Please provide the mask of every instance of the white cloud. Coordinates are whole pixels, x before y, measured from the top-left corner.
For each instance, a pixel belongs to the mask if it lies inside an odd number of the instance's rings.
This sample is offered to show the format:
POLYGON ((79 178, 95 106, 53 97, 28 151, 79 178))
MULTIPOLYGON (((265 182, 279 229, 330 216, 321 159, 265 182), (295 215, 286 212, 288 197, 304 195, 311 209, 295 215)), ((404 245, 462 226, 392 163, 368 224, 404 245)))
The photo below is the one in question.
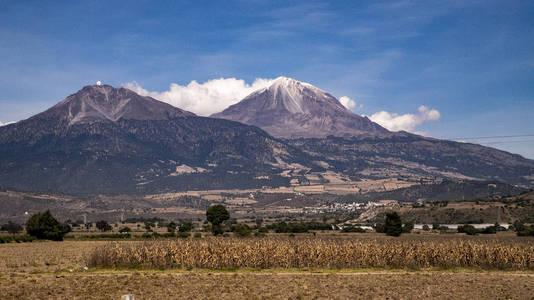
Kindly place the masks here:
POLYGON ((403 130, 405 131, 414 132, 415 127, 425 122, 430 121, 436 121, 440 119, 440 113, 435 109, 430 109, 423 105, 418 108, 419 113, 415 114, 406 114, 400 115, 395 113, 391 113, 386 111, 381 111, 374 114, 369 117, 371 120, 392 131, 399 131, 403 130))
POLYGON ((347 96, 342 96, 339 98, 339 102, 349 110, 353 110, 355 107, 357 110, 361 110, 363 107, 363 105, 361 104, 357 104, 354 100, 347 96))
POLYGON ((176 83, 172 83, 167 91, 159 92, 149 91, 143 88, 136 82, 130 82, 123 85, 125 87, 132 90, 141 95, 145 96, 149 96, 177 107, 194 113, 203 116, 208 116, 214 113, 220 112, 229 106, 238 102, 251 93, 257 90, 268 86, 272 83, 273 79, 266 79, 258 78, 250 85, 243 80, 234 78, 221 78, 209 80, 203 83, 199 83, 194 80, 184 86, 176 83))
MULTIPOLYGON (((182 85, 175 83, 170 84, 169 90, 161 92, 149 91, 145 89, 135 81, 124 84, 123 86, 143 96, 149 96, 185 110, 190 111, 198 115, 207 116, 221 111, 231 105, 235 104, 254 91, 267 87, 273 83, 274 79, 268 79, 258 78, 251 84, 246 83, 244 80, 235 78, 219 78, 200 83, 194 80, 186 85, 182 85)), ((440 113, 435 109, 431 109, 423 105, 418 108, 418 113, 414 114, 405 114, 401 115, 385 111, 381 111, 373 114, 369 118, 373 121, 392 131, 398 131, 403 130, 411 132, 415 132, 416 127, 427 121, 435 121, 440 119, 440 113)), ((347 96, 341 96, 339 99, 340 103, 350 110, 356 108, 361 109, 363 106, 347 96)))
POLYGON ((348 109, 350 110, 356 106, 356 102, 347 96, 342 96, 339 98, 339 102, 348 109))

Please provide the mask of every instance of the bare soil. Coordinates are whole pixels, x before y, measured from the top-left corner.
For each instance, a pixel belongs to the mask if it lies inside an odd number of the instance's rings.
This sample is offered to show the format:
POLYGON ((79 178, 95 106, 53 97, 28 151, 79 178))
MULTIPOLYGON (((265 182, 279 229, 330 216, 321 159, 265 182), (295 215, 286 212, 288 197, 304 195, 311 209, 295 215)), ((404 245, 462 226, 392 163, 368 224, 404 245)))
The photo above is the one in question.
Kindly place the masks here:
POLYGON ((302 272, 286 273, 240 272, 232 273, 196 271, 186 272, 139 272, 135 271, 121 272, 112 272, 64 274, 22 274, 2 275, 0 281, 0 299, 118 299, 125 294, 134 294, 137 299, 534 299, 534 274, 520 273, 449 273, 445 272, 411 273, 380 272, 376 273, 316 273, 302 272))

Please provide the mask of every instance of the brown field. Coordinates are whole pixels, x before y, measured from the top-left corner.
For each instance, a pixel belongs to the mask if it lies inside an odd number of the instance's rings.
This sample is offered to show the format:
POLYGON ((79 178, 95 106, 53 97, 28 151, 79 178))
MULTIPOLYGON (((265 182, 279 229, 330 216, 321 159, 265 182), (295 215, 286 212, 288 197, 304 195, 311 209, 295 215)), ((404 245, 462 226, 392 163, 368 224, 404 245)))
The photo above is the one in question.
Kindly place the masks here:
POLYGON ((194 271, 188 272, 156 272, 143 271, 119 272, 110 272, 63 274, 42 274, 2 275, 0 281, 0 299, 120 299, 121 294, 135 294, 137 299, 533 299, 534 291, 534 274, 508 273, 494 273, 405 272, 316 273, 306 272, 235 272, 231 273, 194 271))
MULTIPOLYGON (((184 299, 200 298, 223 299, 424 299, 534 299, 534 273, 531 269, 516 271, 483 270, 479 267, 473 268, 419 268, 359 267, 343 268, 307 266, 302 265, 296 268, 239 268, 235 269, 189 268, 185 265, 180 268, 166 269, 146 269, 147 265, 138 265, 133 268, 91 268, 84 270, 93 255, 104 249, 142 249, 143 246, 157 245, 159 250, 168 252, 164 245, 195 243, 196 246, 209 244, 217 246, 219 250, 246 245, 250 247, 257 243, 271 243, 277 241, 272 247, 287 247, 292 244, 300 245, 309 244, 323 246, 328 239, 318 234, 314 242, 311 235, 298 235, 294 240, 286 237, 258 239, 206 238, 175 241, 169 240, 151 242, 135 241, 110 242, 104 241, 78 241, 0 244, 0 299, 120 299, 121 295, 131 293, 136 295, 136 299, 184 299)), ((376 234, 348 234, 330 237, 331 243, 338 245, 351 242, 373 245, 404 245, 424 243, 446 246, 446 241, 453 245, 460 243, 471 244, 475 247, 501 247, 499 251, 522 250, 532 265, 534 252, 534 238, 519 238, 508 235, 469 237, 453 235, 428 235, 408 234, 395 239, 376 234)), ((239 261, 246 253, 234 253, 239 261)), ((440 251, 438 246, 431 251, 440 251)))

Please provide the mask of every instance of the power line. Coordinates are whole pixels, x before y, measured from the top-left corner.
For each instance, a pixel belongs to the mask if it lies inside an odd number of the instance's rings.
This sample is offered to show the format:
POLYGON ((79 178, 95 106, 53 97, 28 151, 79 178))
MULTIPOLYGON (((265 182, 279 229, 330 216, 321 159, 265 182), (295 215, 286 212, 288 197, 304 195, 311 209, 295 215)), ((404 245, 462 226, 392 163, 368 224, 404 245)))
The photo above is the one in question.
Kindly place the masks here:
POLYGON ((504 138, 508 138, 527 137, 534 137, 534 134, 523 134, 521 135, 510 135, 494 136, 490 136, 472 137, 452 138, 448 139, 451 140, 467 140, 486 139, 504 138))
POLYGON ((499 141, 483 143, 483 144, 487 145, 500 144, 512 143, 525 142, 534 142, 534 140, 519 140, 515 141, 499 141))

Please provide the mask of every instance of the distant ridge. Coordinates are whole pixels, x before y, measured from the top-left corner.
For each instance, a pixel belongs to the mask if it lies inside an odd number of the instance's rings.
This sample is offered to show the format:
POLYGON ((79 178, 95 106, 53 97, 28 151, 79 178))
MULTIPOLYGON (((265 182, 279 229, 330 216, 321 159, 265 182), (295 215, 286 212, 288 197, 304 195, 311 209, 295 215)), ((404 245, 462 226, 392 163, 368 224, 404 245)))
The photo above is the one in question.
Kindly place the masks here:
POLYGON ((56 118, 67 121, 71 125, 79 123, 90 123, 100 121, 110 121, 114 122, 120 119, 151 120, 161 120, 179 117, 195 116, 194 114, 180 109, 149 97, 143 97, 128 89, 124 88, 114 88, 108 85, 93 85, 86 86, 76 93, 71 95, 51 108, 44 112, 35 116, 34 118, 56 118))

